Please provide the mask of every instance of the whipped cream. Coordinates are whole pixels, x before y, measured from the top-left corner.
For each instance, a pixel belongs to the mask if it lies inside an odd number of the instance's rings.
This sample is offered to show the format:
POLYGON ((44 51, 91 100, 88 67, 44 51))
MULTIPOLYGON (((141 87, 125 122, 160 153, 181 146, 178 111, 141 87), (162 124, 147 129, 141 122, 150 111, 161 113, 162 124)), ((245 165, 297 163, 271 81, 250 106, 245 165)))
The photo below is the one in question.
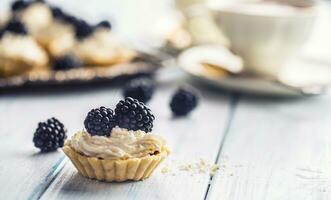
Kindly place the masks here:
POLYGON ((75 134, 71 139, 65 143, 78 152, 87 156, 97 157, 105 159, 119 159, 138 158, 154 154, 161 151, 165 148, 165 141, 159 136, 152 134, 147 134, 146 132, 138 130, 139 131, 130 131, 126 129, 115 127, 113 129, 110 137, 100 136, 92 136, 85 131, 81 131, 75 134))

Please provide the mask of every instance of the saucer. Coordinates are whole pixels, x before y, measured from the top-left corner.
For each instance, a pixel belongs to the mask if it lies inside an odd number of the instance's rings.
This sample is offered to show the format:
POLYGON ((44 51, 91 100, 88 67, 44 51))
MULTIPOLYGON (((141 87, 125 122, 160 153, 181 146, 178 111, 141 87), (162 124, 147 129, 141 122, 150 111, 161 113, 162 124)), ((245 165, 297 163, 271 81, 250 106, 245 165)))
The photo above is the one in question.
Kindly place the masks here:
MULTIPOLYGON (((194 78, 198 80, 226 90, 242 93, 247 93, 261 95, 286 96, 312 96, 322 94, 326 91, 331 82, 331 68, 330 64, 303 57, 297 58, 287 63, 282 72, 277 79, 267 79, 263 77, 245 74, 246 73, 238 73, 233 66, 217 66, 213 64, 203 64, 207 61, 201 61, 199 57, 199 51, 205 51, 209 48, 215 52, 215 48, 220 48, 213 45, 202 45, 187 49, 180 54, 177 60, 177 65, 194 78)), ((224 54, 223 47, 219 52, 220 54, 224 54)), ((226 59, 223 63, 230 63, 226 59)), ((227 57, 222 55, 221 57, 225 58, 227 57)))

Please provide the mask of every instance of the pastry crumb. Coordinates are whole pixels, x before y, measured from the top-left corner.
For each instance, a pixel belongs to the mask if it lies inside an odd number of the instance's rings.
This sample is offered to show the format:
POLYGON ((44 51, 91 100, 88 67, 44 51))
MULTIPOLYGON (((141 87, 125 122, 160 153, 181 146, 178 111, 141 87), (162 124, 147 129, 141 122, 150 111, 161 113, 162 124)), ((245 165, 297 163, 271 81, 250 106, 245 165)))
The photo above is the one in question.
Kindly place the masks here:
POLYGON ((219 169, 219 166, 214 164, 215 165, 211 166, 210 175, 213 176, 214 176, 219 169))
POLYGON ((203 174, 208 173, 212 176, 216 174, 220 167, 219 166, 215 164, 211 164, 207 162, 207 161, 203 159, 199 159, 198 161, 191 163, 182 164, 178 166, 178 170, 180 171, 189 172, 191 173, 191 176, 195 174, 203 174))
POLYGON ((171 169, 167 166, 166 166, 162 168, 161 172, 164 174, 171 172, 171 169))

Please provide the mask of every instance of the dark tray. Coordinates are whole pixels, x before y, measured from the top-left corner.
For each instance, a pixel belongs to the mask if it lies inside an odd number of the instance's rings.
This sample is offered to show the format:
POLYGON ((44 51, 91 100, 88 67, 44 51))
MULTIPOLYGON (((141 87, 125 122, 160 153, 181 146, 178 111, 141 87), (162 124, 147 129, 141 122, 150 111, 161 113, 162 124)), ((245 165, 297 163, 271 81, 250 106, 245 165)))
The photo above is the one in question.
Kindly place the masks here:
POLYGON ((28 73, 20 75, 10 77, 6 78, 0 78, 0 89, 6 89, 30 87, 46 86, 61 85, 79 84, 83 84, 106 81, 113 81, 119 79, 125 79, 134 77, 139 76, 147 75, 151 75, 161 66, 159 61, 152 57, 142 56, 130 63, 124 63, 111 66, 93 67, 84 67, 77 69, 68 70, 64 71, 53 71, 49 70, 39 71, 32 71, 28 73))

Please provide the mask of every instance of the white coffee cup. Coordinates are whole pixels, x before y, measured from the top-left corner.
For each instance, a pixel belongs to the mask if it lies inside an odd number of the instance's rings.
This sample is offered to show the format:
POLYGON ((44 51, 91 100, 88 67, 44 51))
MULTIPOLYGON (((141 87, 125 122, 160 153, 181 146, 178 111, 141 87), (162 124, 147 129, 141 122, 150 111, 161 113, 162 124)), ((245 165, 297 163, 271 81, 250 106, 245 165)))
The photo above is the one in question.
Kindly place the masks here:
POLYGON ((261 75, 272 77, 276 77, 280 72, 285 63, 291 58, 296 55, 307 40, 312 31, 314 22, 317 15, 317 9, 313 6, 302 8, 289 5, 266 3, 256 3, 252 4, 228 5, 215 9, 216 19, 217 23, 230 40, 232 51, 242 57, 244 61, 245 70, 261 75))

